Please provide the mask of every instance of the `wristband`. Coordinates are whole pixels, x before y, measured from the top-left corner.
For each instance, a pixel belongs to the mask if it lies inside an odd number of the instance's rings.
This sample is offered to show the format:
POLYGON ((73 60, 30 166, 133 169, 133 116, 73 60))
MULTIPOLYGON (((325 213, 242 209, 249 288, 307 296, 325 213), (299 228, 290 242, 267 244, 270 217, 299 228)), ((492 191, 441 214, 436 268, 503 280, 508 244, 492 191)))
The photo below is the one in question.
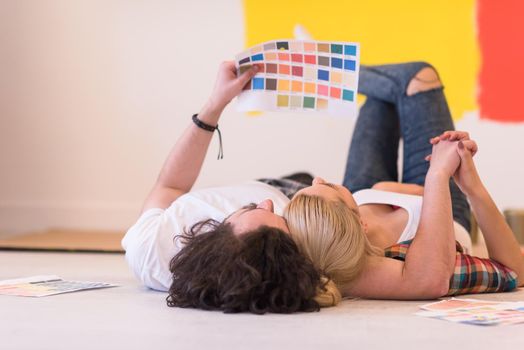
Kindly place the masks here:
POLYGON ((216 126, 212 126, 198 119, 198 114, 194 114, 192 117, 192 120, 196 126, 204 130, 211 132, 217 131, 219 136, 219 151, 217 160, 218 159, 223 159, 223 147, 221 133, 218 124, 216 126))

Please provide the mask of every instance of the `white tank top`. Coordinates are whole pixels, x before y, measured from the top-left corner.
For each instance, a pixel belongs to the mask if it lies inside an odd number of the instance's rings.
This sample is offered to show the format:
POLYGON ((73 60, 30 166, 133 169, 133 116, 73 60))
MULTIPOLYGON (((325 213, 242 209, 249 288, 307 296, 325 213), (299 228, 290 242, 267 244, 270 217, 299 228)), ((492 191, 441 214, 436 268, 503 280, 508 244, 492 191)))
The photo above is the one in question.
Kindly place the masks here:
MULTIPOLYGON (((406 210, 408 214, 408 220, 406 225, 397 242, 401 242, 415 238, 420 219, 422 207, 422 196, 405 194, 369 189, 364 189, 353 194, 355 200, 358 206, 369 204, 384 204, 397 206, 406 210)), ((467 254, 471 253, 471 238, 463 226, 454 221, 455 238, 462 246, 467 254)))

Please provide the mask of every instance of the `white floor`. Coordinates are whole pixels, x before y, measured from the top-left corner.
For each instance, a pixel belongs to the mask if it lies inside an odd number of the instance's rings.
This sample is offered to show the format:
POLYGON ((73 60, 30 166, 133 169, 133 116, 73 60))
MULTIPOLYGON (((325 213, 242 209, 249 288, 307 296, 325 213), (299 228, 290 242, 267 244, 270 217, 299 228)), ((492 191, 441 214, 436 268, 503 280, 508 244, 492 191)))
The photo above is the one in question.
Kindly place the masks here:
MULTIPOLYGON (((8 296, 0 296, 0 350, 29 349, 178 349, 313 349, 318 350, 334 348, 363 349, 516 349, 524 347, 524 325, 484 327, 457 324, 414 316, 418 306, 426 302, 400 302, 363 300, 345 301, 338 307, 325 309, 318 313, 260 316, 245 314, 228 315, 217 312, 171 308, 165 306, 165 294, 147 290, 138 285, 127 268, 123 255, 54 253, 0 252, 0 280, 42 274, 56 274, 66 279, 87 280, 117 283, 121 287, 53 296, 40 299, 8 296)), ((481 299, 508 301, 524 300, 524 288, 517 292, 472 296, 481 299)))

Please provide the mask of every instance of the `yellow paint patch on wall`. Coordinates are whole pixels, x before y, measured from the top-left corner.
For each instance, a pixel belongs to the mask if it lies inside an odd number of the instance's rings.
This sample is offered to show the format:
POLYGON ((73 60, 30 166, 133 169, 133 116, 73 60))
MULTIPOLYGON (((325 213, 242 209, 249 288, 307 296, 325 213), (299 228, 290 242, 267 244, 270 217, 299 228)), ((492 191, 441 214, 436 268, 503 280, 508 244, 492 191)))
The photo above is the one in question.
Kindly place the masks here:
POLYGON ((260 42, 282 38, 292 38, 295 25, 300 24, 307 29, 314 39, 330 41, 355 41, 361 43, 361 60, 363 64, 379 64, 421 60, 430 62, 437 68, 446 87, 446 94, 453 114, 456 119, 461 117, 464 112, 477 109, 475 100, 476 80, 480 59, 475 32, 475 0, 428 0, 424 1, 402 0, 326 0, 322 1, 276 0, 244 0, 246 47, 252 46, 260 42))

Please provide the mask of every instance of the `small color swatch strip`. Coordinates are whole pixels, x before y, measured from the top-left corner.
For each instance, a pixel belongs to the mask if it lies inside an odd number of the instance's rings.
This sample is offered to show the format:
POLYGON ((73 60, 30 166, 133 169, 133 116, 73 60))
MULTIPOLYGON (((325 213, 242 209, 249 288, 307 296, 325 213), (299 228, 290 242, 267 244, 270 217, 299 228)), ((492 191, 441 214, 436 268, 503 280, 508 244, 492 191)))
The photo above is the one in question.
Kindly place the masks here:
POLYGON ((242 74, 254 65, 258 66, 259 70, 253 79, 245 86, 244 91, 238 96, 237 107, 239 111, 260 111, 291 110, 322 111, 330 114, 350 116, 356 115, 356 97, 358 85, 359 61, 359 44, 355 43, 308 41, 295 40, 277 40, 260 44, 236 56, 237 74, 242 74))

